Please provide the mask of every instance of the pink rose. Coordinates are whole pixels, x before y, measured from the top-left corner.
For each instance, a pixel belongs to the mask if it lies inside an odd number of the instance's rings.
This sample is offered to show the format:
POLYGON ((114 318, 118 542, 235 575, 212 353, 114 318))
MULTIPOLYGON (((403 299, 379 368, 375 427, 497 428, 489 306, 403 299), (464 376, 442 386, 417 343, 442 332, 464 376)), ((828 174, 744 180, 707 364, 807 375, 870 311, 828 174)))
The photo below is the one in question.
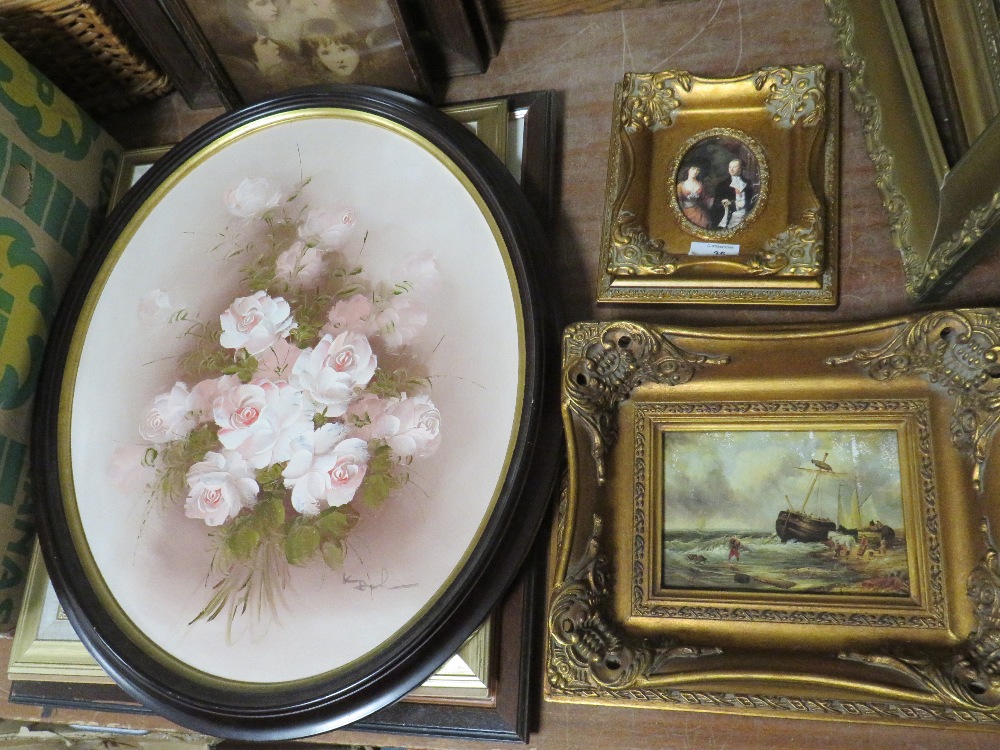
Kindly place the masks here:
POLYGON ((298 286, 316 283, 321 277, 325 269, 322 252, 315 247, 307 246, 303 241, 297 241, 276 258, 276 276, 298 286))
POLYGON ((412 342, 427 323, 427 313, 420 304, 403 295, 391 297, 387 306, 377 313, 373 321, 373 329, 384 341, 389 349, 395 351, 412 342))
POLYGON ((291 369, 290 383, 304 392, 315 404, 318 411, 325 411, 328 416, 334 417, 343 415, 355 395, 355 388, 363 388, 370 382, 377 366, 377 360, 366 337, 346 330, 335 338, 326 333, 315 347, 303 350, 291 369))
POLYGON ((337 301, 328 313, 328 323, 321 329, 325 333, 329 333, 335 336, 344 331, 349 331, 367 335, 371 333, 370 326, 370 321, 374 308, 372 301, 368 296, 361 294, 355 294, 347 299, 337 301))
POLYGON ((352 401, 344 417, 344 421, 349 428, 351 436, 360 438, 366 441, 373 439, 374 435, 373 428, 387 407, 389 400, 372 394, 364 394, 352 401))
POLYGON ((124 494, 133 495, 138 495, 154 480, 155 474, 151 464, 147 464, 147 453, 152 449, 144 445, 119 445, 113 451, 108 463, 107 476, 111 485, 124 494))
POLYGON ((219 343, 224 347, 236 350, 244 348, 252 355, 256 355, 287 336, 298 325, 292 317, 289 304, 281 297, 272 298, 263 291, 258 291, 253 296, 237 298, 220 317, 222 332, 219 343))
POLYGON ((246 219, 252 218, 276 207, 281 199, 281 191, 275 187, 265 178, 247 178, 234 188, 228 191, 224 197, 224 202, 229 213, 237 218, 246 219))
POLYGON ((256 502, 259 487, 250 467, 242 457, 231 451, 220 453, 209 451, 201 462, 195 463, 188 472, 187 479, 190 491, 185 503, 185 515, 190 518, 204 520, 208 526, 218 526, 235 517, 243 507, 252 507, 256 502))
POLYGON ((224 375, 217 378, 202 380, 192 387, 190 403, 192 416, 196 419, 199 424, 214 421, 214 408, 216 400, 223 394, 238 386, 241 382, 236 375, 224 375))
POLYGON ((368 455, 366 441, 356 438, 344 438, 344 428, 340 425, 329 423, 316 430, 308 439, 297 443, 297 447, 283 472, 285 486, 292 490, 291 501, 294 508, 303 515, 315 515, 325 508, 341 506, 351 501, 366 474, 368 455))
POLYGON ((255 374, 255 379, 267 379, 275 382, 288 380, 293 365, 303 351, 285 339, 280 339, 265 350, 257 354, 258 368, 255 374))
POLYGON ((409 398, 404 394, 399 398, 388 399, 382 414, 375 418, 371 431, 373 437, 385 440, 396 455, 402 458, 430 456, 437 448, 440 441, 440 413, 428 396, 422 395, 409 398))
POLYGON ((160 289, 156 289, 148 292, 140 298, 139 307, 139 318, 143 323, 152 324, 164 324, 169 322, 178 311, 170 300, 168 293, 160 289))
POLYGON ((304 221, 299 225, 299 237, 308 244, 317 245, 326 250, 337 250, 344 247, 353 233, 356 222, 354 209, 346 208, 332 210, 318 209, 309 211, 304 221))
POLYGON ((218 437, 224 448, 239 452, 252 468, 259 469, 288 459, 291 453, 291 441, 299 435, 312 429, 311 413, 303 409, 302 394, 284 382, 276 383, 266 380, 257 380, 247 384, 239 384, 216 399, 214 410, 215 423, 219 425, 218 437))

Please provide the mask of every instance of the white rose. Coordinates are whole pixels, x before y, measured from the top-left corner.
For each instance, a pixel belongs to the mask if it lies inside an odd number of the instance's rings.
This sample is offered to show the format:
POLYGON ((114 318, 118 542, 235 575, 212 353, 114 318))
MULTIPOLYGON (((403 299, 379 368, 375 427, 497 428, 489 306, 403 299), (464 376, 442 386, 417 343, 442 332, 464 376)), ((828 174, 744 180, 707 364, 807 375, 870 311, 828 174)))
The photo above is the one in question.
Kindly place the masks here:
POLYGON ((277 257, 275 270, 277 277, 284 279, 299 286, 316 283, 321 277, 325 269, 322 252, 315 247, 307 246, 303 241, 297 241, 277 257))
POLYGON ((297 448, 283 472, 285 486, 292 490, 291 501, 294 508, 303 515, 315 515, 325 508, 340 506, 351 502, 367 471, 368 454, 366 441, 356 438, 344 438, 344 428, 340 425, 328 423, 314 432, 309 439, 298 443, 297 448))
POLYGON ((365 387, 373 376, 378 363, 366 336, 345 330, 335 338, 326 333, 315 347, 303 350, 293 366, 289 382, 306 393, 316 405, 319 412, 325 410, 329 417, 342 416, 355 396, 355 389, 365 387))
POLYGON ((201 462, 195 463, 188 472, 187 479, 190 491, 185 503, 185 515, 190 518, 204 520, 208 526, 217 526, 236 516, 243 507, 252 507, 256 502, 259 487, 250 467, 242 457, 231 451, 221 453, 209 451, 201 462))
POLYGON ((428 396, 422 395, 409 398, 404 393, 401 398, 388 399, 383 412, 374 419, 371 431, 373 437, 385 440, 395 454, 402 458, 430 456, 437 448, 440 441, 440 413, 428 396))
POLYGON ((345 330, 366 335, 372 333, 370 318, 374 310, 374 305, 368 296, 361 294, 356 294, 346 299, 337 301, 328 313, 328 323, 323 327, 322 332, 337 335, 345 330))
POLYGON ((283 297, 272 298, 263 291, 258 291, 253 296, 237 298, 220 317, 222 329, 220 343, 223 347, 237 350, 244 347, 251 355, 256 355, 286 337, 298 325, 292 317, 289 305, 283 297))
POLYGON ((230 214, 238 218, 247 219, 257 216, 277 206, 281 199, 281 191, 275 187, 265 178, 247 178, 234 188, 228 191, 224 198, 225 205, 230 214))
POLYGON ((427 313, 420 304, 403 295, 392 296, 387 306, 377 313, 373 321, 373 330, 383 339, 390 350, 397 350, 413 341, 426 324, 427 320, 427 313))
POLYGON ((185 383, 178 382, 167 392, 156 396, 150 409, 140 427, 140 433, 144 439, 157 444, 164 443, 185 438, 198 423, 192 408, 191 395, 185 383))
POLYGON ((353 233, 356 222, 354 209, 344 208, 331 210, 321 209, 312 210, 308 212, 304 221, 300 224, 298 232, 300 238, 310 245, 317 245, 327 250, 337 250, 344 247, 353 233))
POLYGON ((288 459, 291 454, 291 441, 297 436, 312 429, 311 413, 303 409, 302 393, 283 382, 277 383, 266 380, 257 380, 247 384, 240 383, 216 399, 213 416, 219 428, 218 437, 224 448, 237 451, 244 457, 252 468, 259 469, 288 459))

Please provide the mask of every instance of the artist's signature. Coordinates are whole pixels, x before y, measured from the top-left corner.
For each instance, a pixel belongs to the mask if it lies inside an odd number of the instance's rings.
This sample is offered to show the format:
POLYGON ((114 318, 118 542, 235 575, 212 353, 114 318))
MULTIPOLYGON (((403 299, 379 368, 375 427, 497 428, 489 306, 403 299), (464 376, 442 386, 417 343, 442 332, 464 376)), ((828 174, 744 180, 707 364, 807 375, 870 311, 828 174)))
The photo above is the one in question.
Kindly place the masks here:
POLYGON ((359 591, 366 591, 373 592, 378 589, 393 590, 412 588, 420 585, 416 583, 400 584, 389 585, 389 575, 387 569, 381 569, 378 580, 374 582, 371 576, 366 574, 365 578, 356 578, 347 574, 343 574, 343 583, 359 591))

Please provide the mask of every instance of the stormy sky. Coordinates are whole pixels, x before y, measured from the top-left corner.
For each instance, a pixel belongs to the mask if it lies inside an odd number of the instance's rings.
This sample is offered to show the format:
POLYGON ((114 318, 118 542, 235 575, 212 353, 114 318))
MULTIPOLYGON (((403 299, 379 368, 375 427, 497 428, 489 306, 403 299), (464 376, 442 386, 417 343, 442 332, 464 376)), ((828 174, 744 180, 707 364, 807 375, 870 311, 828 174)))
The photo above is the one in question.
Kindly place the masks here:
POLYGON ((903 525, 898 445, 895 430, 812 431, 717 431, 701 432, 668 431, 664 433, 664 524, 667 531, 692 529, 773 531, 778 511, 788 508, 786 495, 794 508, 800 510, 815 474, 811 459, 824 460, 835 472, 820 474, 805 511, 836 520, 838 487, 845 507, 857 486, 860 502, 872 495, 864 511, 874 507, 880 520, 901 531, 903 525))

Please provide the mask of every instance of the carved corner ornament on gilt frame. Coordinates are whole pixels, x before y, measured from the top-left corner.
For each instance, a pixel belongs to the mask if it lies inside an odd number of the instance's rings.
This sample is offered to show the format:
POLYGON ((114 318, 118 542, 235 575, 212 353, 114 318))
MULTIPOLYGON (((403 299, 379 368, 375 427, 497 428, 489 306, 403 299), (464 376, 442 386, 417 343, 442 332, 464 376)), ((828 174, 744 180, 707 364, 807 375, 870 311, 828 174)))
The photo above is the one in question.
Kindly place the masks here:
POLYGON ((597 301, 631 303, 713 303, 830 306, 837 304, 837 243, 839 134, 839 78, 820 65, 764 68, 743 76, 724 79, 704 79, 683 71, 628 73, 616 88, 597 301))
POLYGON ((990 529, 1000 529, 1000 509, 988 500, 1000 493, 1000 468, 994 440, 1000 420, 1000 309, 970 309, 919 314, 873 323, 801 328, 688 329, 624 322, 574 324, 564 332, 562 405, 570 464, 551 544, 546 690, 548 701, 803 717, 1000 730, 1000 547, 990 529))
POLYGON ((825 0, 828 17, 835 28, 854 106, 861 116, 866 145, 876 169, 878 187, 889 215, 893 239, 902 256, 907 294, 914 301, 932 300, 943 295, 978 258, 997 245, 997 221, 1000 216, 1000 26, 995 5, 989 0, 921 0, 920 7, 907 9, 913 17, 905 24, 903 7, 894 0, 825 0), (933 63, 930 71, 921 71, 907 36, 907 26, 925 24, 933 63))

